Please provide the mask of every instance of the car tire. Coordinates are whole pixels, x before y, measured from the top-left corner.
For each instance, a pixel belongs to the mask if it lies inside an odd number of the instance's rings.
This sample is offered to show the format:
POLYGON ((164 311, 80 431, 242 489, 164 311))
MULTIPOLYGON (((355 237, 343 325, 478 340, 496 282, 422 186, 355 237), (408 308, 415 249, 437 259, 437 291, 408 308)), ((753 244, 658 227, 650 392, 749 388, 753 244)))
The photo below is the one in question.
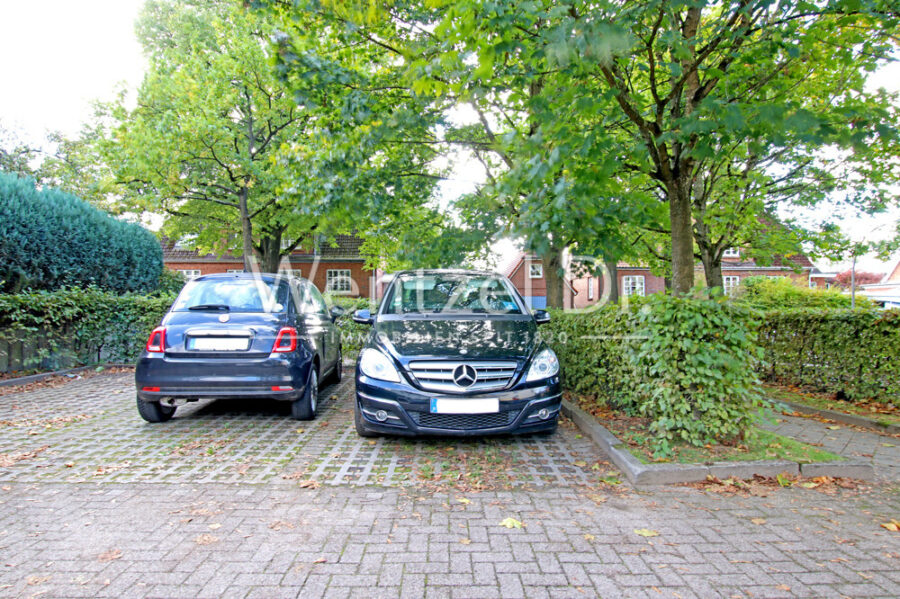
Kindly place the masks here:
POLYGON ((335 364, 334 368, 329 377, 329 382, 337 385, 342 381, 343 377, 343 373, 342 369, 343 363, 342 348, 339 347, 338 351, 337 360, 335 364))
POLYGON ((159 423, 168 421, 173 417, 176 410, 176 406, 166 406, 158 402, 151 402, 142 400, 138 396, 137 401, 137 406, 140 416, 146 421, 152 423, 159 423))
POLYGON ((318 386, 319 381, 318 376, 318 370, 314 362, 311 368, 309 380, 304 393, 302 397, 292 402, 291 409, 292 417, 297 420, 313 420, 316 416, 318 404, 318 395, 319 391, 318 386))
POLYGON ((354 409, 354 423, 357 434, 361 437, 366 438, 371 438, 379 436, 377 433, 366 428, 362 415, 358 406, 358 404, 354 409))

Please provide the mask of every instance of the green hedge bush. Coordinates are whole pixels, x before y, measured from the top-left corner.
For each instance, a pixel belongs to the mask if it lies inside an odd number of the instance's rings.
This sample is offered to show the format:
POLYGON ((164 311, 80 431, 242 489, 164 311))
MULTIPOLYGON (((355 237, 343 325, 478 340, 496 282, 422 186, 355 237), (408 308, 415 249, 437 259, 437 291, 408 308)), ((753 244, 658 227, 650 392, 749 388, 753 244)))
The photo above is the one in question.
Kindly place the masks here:
POLYGON ((39 349, 24 366, 28 368, 40 367, 53 369, 58 367, 91 364, 99 362, 135 362, 150 332, 158 323, 174 300, 174 295, 147 296, 131 294, 119 295, 94 288, 83 289, 68 288, 55 291, 37 291, 14 294, 0 294, 0 339, 11 344, 24 339, 39 349))
POLYGON ((560 356, 566 388, 652 419, 651 429, 657 434, 653 447, 658 455, 668 455, 673 442, 686 442, 696 445, 741 439, 749 430, 763 401, 758 392, 757 366, 760 358, 750 311, 721 297, 675 297, 659 293, 627 309, 611 306, 590 314, 555 313, 548 330, 548 341, 560 356))
POLYGON ((838 398, 850 400, 874 399, 892 402, 900 407, 900 310, 881 311, 865 310, 808 310, 771 311, 765 314, 759 326, 759 339, 764 352, 765 366, 762 371, 766 380, 835 394, 838 398))
POLYGON ((368 298, 350 298, 342 296, 327 295, 326 299, 332 304, 342 307, 345 311, 344 315, 338 318, 335 324, 341 332, 343 354, 345 358, 356 358, 364 345, 370 333, 372 326, 362 325, 354 322, 351 317, 354 311, 361 309, 376 309, 368 298))
POLYGON ((162 269, 162 249, 154 235, 139 225, 121 221, 68 193, 52 188, 36 189, 34 180, 0 172, 0 292, 18 291, 26 288, 52 290, 64 287, 86 287, 92 285, 118 293, 151 291, 157 286, 162 269))
MULTIPOLYGON (((850 296, 837 289, 811 289, 800 285, 786 277, 753 276, 743 279, 734 296, 734 301, 759 310, 776 310, 801 308, 848 309, 852 306, 850 296)), ((874 304, 866 297, 857 295, 857 308, 874 309, 874 304)))

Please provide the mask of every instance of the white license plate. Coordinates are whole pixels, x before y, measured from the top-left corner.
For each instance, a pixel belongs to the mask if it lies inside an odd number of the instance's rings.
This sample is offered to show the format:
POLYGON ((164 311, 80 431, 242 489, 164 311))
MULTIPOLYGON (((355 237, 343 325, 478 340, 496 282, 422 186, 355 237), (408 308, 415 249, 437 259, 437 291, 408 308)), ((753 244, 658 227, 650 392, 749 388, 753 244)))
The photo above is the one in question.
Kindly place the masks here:
POLYGON ((195 350, 208 351, 240 351, 247 350, 249 346, 249 338, 227 338, 205 337, 197 337, 190 340, 190 348, 195 350))
POLYGON ((476 414, 495 413, 499 412, 499 399, 435 399, 431 400, 430 412, 441 414, 476 414))

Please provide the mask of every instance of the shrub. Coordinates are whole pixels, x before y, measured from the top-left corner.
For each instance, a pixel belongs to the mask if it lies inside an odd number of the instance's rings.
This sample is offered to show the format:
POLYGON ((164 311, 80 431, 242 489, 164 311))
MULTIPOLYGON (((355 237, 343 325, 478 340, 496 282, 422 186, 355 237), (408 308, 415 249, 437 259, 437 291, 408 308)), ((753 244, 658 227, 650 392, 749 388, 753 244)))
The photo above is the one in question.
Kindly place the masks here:
POLYGON ((766 313, 760 325, 759 340, 764 351, 765 365, 763 377, 770 381, 804 387, 818 391, 833 393, 838 397, 850 400, 873 399, 889 401, 900 407, 900 310, 881 311, 867 310, 804 310, 773 311, 766 313))
POLYGON ((0 172, 0 221, 3 229, 0 235, 0 291, 16 291, 26 288, 52 290, 68 286, 86 287, 92 285, 107 290, 121 292, 148 292, 156 287, 162 268, 162 251, 154 235, 139 225, 118 220, 72 195, 53 188, 36 189, 34 180, 0 172))
POLYGON ((117 295, 95 288, 84 289, 68 288, 55 291, 35 291, 12 295, 0 294, 0 340, 9 343, 25 340, 35 345, 38 350, 24 366, 29 369, 43 364, 47 368, 105 362, 132 362, 136 360, 150 332, 158 323, 174 300, 174 296, 117 295))
POLYGON ((163 268, 161 272, 156 286, 153 292, 154 295, 177 295, 182 289, 187 281, 185 277, 182 273, 167 268, 163 268))
POLYGON ((361 350, 371 331, 371 326, 355 323, 351 317, 355 310, 368 308, 374 310, 372 303, 368 298, 350 298, 342 296, 329 295, 325 297, 331 304, 340 306, 345 310, 345 314, 338 318, 335 323, 341 333, 343 355, 348 358, 355 358, 361 350))
POLYGON ((610 306, 590 314, 555 314, 548 331, 548 341, 560 356, 566 388, 601 400, 630 412, 649 417, 657 436, 653 446, 658 455, 668 455, 673 442, 681 440, 698 446, 712 442, 729 442, 744 437, 762 400, 757 391, 758 383, 756 368, 760 356, 749 310, 720 297, 676 297, 659 294, 627 309, 610 306))
MULTIPOLYGON (((734 297, 736 302, 761 310, 801 308, 820 308, 849 309, 851 305, 851 297, 838 290, 812 289, 800 286, 786 277, 769 278, 762 276, 755 276, 744 279, 738 288, 734 297)), ((856 299, 858 307, 867 309, 874 308, 874 304, 867 298, 857 295, 856 299)))

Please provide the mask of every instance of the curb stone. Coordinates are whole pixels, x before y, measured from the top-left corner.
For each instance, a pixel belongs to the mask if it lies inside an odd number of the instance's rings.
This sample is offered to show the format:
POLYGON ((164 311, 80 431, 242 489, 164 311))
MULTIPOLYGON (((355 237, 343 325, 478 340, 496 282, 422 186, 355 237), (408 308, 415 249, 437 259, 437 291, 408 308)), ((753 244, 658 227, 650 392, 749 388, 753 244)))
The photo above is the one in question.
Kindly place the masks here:
POLYGON ((880 432, 885 432, 895 434, 900 432, 900 425, 888 423, 880 423, 874 420, 865 417, 822 408, 817 408, 780 399, 771 399, 774 403, 783 405, 797 412, 815 415, 846 424, 862 427, 880 432))
POLYGON ((852 461, 830 462, 807 464, 786 460, 771 461, 715 462, 707 464, 644 464, 633 455, 624 444, 590 415, 564 399, 561 411, 576 424, 580 430, 609 455, 611 460, 624 474, 631 484, 638 488, 671 484, 704 481, 711 475, 721 479, 730 477, 749 478, 756 474, 770 477, 785 473, 791 475, 847 477, 870 480, 876 477, 871 463, 852 461))
POLYGON ((134 367, 134 363, 103 363, 98 364, 42 373, 9 379, 0 380, 0 387, 23 385, 42 381, 55 376, 61 376, 69 374, 75 374, 89 370, 93 370, 101 367, 105 368, 134 367))

